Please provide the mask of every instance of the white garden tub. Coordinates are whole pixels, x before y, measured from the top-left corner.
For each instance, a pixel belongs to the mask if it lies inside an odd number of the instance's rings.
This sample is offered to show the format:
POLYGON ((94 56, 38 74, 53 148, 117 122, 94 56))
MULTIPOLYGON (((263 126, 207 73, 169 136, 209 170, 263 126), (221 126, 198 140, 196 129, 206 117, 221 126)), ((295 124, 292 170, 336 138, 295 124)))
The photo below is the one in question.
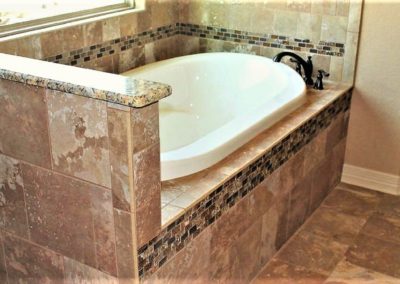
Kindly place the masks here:
POLYGON ((166 83, 172 86, 173 92, 171 96, 159 101, 160 119, 161 163, 161 175, 163 181, 188 175, 209 167, 222 159, 301 105, 305 99, 305 85, 301 77, 291 68, 281 63, 276 63, 267 58, 251 55, 227 53, 207 53, 180 57, 151 64, 124 73, 123 75, 166 83))

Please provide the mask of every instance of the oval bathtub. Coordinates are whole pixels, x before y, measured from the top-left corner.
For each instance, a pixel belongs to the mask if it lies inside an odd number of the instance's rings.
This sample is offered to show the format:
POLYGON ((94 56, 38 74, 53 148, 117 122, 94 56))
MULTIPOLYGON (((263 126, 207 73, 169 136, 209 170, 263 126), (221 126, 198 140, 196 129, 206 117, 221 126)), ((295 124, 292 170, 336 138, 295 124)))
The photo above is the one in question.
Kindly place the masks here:
POLYGON ((150 64, 124 73, 122 75, 166 83, 172 86, 173 94, 159 102, 160 118, 161 166, 161 180, 167 180, 184 176, 200 171, 218 162, 261 132, 300 106, 305 101, 305 85, 303 79, 292 69, 283 63, 275 63, 270 59, 253 55, 226 53, 207 53, 180 57, 150 64))

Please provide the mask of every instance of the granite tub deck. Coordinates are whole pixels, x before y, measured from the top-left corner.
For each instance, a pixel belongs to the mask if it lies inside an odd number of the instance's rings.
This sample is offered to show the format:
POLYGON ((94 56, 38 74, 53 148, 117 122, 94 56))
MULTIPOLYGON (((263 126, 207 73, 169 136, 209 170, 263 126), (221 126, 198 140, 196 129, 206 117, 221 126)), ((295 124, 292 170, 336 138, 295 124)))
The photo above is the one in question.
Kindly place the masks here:
POLYGON ((309 90, 307 103, 219 163, 204 171, 186 177, 168 181, 162 183, 161 197, 163 204, 163 227, 150 241, 139 247, 138 254, 139 278, 146 283, 184 283, 192 281, 200 283, 233 281, 247 283, 256 276, 261 269, 275 253, 296 231, 319 205, 326 196, 340 181, 344 158, 352 88, 348 85, 333 83, 327 83, 327 89, 322 92, 309 90))
POLYGON ((309 284, 336 283, 348 284, 353 283, 400 283, 400 198, 398 197, 344 184, 340 184, 332 191, 321 205, 298 231, 279 251, 252 282, 252 284, 287 283, 305 283, 309 284))
POLYGON ((86 97, 97 99, 130 107, 143 107, 156 102, 172 93, 171 87, 165 84, 143 80, 138 80, 118 75, 92 70, 68 66, 0 53, 0 78, 29 85, 86 97))

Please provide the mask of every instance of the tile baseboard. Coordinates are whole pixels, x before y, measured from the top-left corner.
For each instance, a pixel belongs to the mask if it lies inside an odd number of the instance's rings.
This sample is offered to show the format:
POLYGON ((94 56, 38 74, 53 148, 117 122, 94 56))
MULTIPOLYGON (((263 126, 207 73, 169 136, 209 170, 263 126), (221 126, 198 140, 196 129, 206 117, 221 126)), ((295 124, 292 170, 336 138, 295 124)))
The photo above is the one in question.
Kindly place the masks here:
POLYGON ((347 164, 345 164, 343 170, 342 178, 342 182, 374 190, 394 195, 400 195, 400 176, 398 176, 368 169, 355 166, 347 164))

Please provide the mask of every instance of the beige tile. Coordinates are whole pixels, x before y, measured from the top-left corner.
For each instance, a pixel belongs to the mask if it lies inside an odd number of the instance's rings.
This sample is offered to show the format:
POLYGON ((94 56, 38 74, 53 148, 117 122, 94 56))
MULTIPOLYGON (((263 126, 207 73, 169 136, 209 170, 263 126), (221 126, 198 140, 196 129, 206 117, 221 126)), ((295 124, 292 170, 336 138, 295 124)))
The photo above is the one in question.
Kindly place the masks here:
POLYGON ((330 16, 326 15, 322 17, 321 40, 330 42, 334 42, 345 43, 346 41, 346 36, 348 19, 347 17, 335 16, 330 16))
POLYGON ((326 239, 308 232, 302 232, 293 238, 280 250, 276 256, 277 259, 294 265, 304 267, 306 270, 315 272, 327 276, 333 271, 339 261, 343 258, 348 246, 334 241, 326 239))
POLYGON ((4 246, 5 260, 7 268, 8 279, 8 283, 31 283, 35 284, 44 283, 63 283, 64 279, 63 257, 52 251, 36 245, 30 242, 20 239, 8 234, 4 234, 4 246))
POLYGON ((147 284, 154 283, 161 283, 165 284, 169 283, 173 284, 178 283, 209 283, 210 257, 210 245, 211 231, 207 228, 193 240, 173 258, 169 260, 152 276, 143 283, 147 284))
POLYGON ((281 12, 275 14, 273 28, 274 33, 280 35, 290 36, 294 36, 296 35, 298 20, 299 14, 295 12, 285 11, 279 11, 281 12))
POLYGON ((343 16, 348 17, 349 15, 350 3, 354 1, 346 0, 336 0, 336 15, 341 16, 343 16))
POLYGON ((162 213, 161 211, 162 217, 162 226, 168 226, 168 224, 169 224, 179 216, 184 213, 185 209, 183 208, 171 205, 167 205, 161 208, 162 213))
POLYGON ((134 172, 134 183, 133 187, 136 200, 136 213, 137 233, 138 245, 139 247, 154 238, 161 228, 161 193, 160 170, 160 151, 158 143, 140 152, 135 154, 133 158, 134 172))
POLYGON ((349 6, 349 12, 348 29, 347 27, 348 32, 359 33, 360 31, 361 16, 362 12, 363 2, 362 0, 351 0, 349 6))
POLYGON ((116 256, 117 262, 118 278, 127 282, 137 279, 137 270, 135 260, 135 251, 137 248, 134 238, 132 227, 132 220, 133 216, 131 214, 114 208, 113 211, 115 228, 116 246, 116 256))
POLYGON ((22 168, 24 184, 26 188, 25 193, 31 240, 64 255, 111 274, 116 275, 115 249, 115 236, 111 194, 110 190, 63 176, 46 170, 23 164, 22 168))
POLYGON ((343 70, 344 61, 343 57, 339 57, 333 56, 332 55, 331 60, 329 72, 330 73, 329 80, 336 81, 340 81, 342 80, 342 76, 343 70))
POLYGON ((139 67, 145 64, 145 51, 144 46, 140 46, 142 47, 136 47, 119 53, 119 57, 118 72, 116 73, 122 73, 130 70, 134 68, 139 67))
POLYGON ((327 276, 311 271, 301 266, 294 265, 277 259, 272 259, 252 282, 252 284, 273 284, 277 283, 282 284, 319 284, 323 283, 327 276))
POLYGON ((103 26, 101 21, 96 21, 83 25, 83 30, 84 46, 89 46, 97 44, 103 42, 103 26))
POLYGON ((61 54, 64 52, 63 48, 63 44, 64 40, 63 37, 63 33, 57 30, 40 34, 40 44, 43 58, 45 58, 61 54))
POLYGON ((50 90, 47 93, 49 122, 52 151, 53 167, 58 171, 110 188, 111 186, 111 178, 109 152, 109 142, 107 120, 107 107, 106 102, 50 90))
POLYGON ((45 93, 45 89, 5 80, 0 80, 0 111, 1 115, 0 126, 0 152, 31 163, 47 168, 51 168, 49 135, 47 123, 47 114, 45 93))
POLYGON ((115 278, 91 267, 69 258, 64 257, 64 267, 65 279, 66 283, 97 283, 118 284, 118 280, 115 278))
POLYGON ((302 39, 308 39, 314 42, 318 42, 321 34, 322 16, 318 14, 316 14, 300 13, 298 19, 296 37, 302 39))
POLYGON ((63 51, 66 52, 83 48, 84 44, 84 38, 83 29, 82 25, 78 25, 76 26, 68 27, 62 31, 63 41, 63 51))
POLYGON ((370 269, 355 265, 343 259, 336 267, 335 269, 326 281, 325 284, 333 284, 337 283, 346 284, 355 284, 360 283, 367 284, 371 283, 390 284, 396 284, 400 282, 400 279, 389 276, 375 271, 370 269))
POLYGON ((336 0, 311 0, 311 13, 315 14, 330 15, 335 15, 336 13, 336 0))
POLYGON ((103 26, 102 27, 102 37, 103 41, 107 41, 121 37, 120 36, 120 18, 118 17, 113 17, 102 21, 103 26))
POLYGON ((24 195, 24 185, 21 170, 20 162, 7 156, 0 154, 0 194, 1 198, 0 205, 0 227, 21 237, 29 239, 28 227, 24 195))
POLYGON ((16 39, 17 48, 17 52, 18 56, 20 56, 37 59, 41 59, 42 57, 42 52, 40 36, 38 35, 32 35, 34 36, 24 37, 17 40, 16 39))
POLYGON ((120 16, 120 33, 121 37, 131 35, 137 34, 137 29, 138 13, 131 13, 124 15, 120 16))
POLYGON ((130 175, 132 179, 132 162, 131 153, 129 152, 130 126, 130 112, 126 111, 118 110, 108 107, 107 112, 110 153, 111 179, 111 186, 113 197, 113 206, 118 209, 130 212, 131 210, 132 193, 130 187, 130 175))
POLYGON ((137 109, 131 109, 131 120, 133 148, 133 153, 136 153, 148 147, 149 146, 159 142, 159 121, 158 102, 149 106, 143 108, 137 109))
POLYGON ((287 0, 287 5, 288 9, 300 12, 310 13, 311 11, 311 0, 287 0))
POLYGON ((14 55, 17 55, 18 46, 15 40, 2 40, 4 41, 0 41, 0 52, 3 53, 14 55))
POLYGON ((359 33, 355 33, 349 32, 347 33, 346 42, 346 46, 345 44, 346 51, 344 56, 344 60, 342 77, 342 81, 351 83, 354 81, 357 53, 358 49, 359 33))

